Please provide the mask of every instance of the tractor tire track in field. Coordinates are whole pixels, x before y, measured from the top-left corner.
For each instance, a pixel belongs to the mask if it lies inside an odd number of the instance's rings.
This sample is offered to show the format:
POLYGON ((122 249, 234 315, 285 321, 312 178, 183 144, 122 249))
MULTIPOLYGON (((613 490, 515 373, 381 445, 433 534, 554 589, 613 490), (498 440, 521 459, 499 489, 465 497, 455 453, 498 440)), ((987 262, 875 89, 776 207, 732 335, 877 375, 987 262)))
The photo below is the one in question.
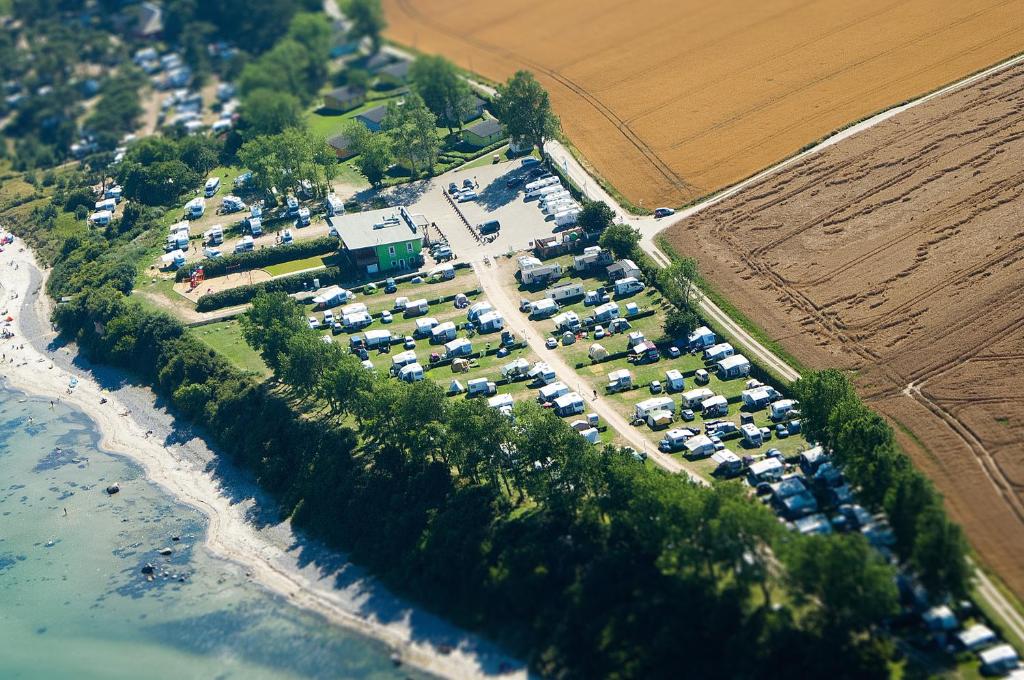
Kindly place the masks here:
POLYGON ((640 137, 615 112, 587 90, 567 77, 519 54, 476 39, 468 35, 459 33, 448 28, 445 24, 426 17, 413 6, 409 0, 396 0, 399 7, 409 16, 443 34, 471 45, 490 54, 525 64, 531 68, 550 77, 583 99, 618 129, 626 139, 664 178, 677 191, 692 198, 704 194, 705 190, 689 183, 681 177, 640 137))
POLYGON ((1024 117, 1024 66, 1020 63, 924 104, 768 177, 668 230, 682 252, 696 255, 715 288, 725 291, 739 308, 808 365, 854 368, 860 393, 909 432, 926 458, 922 459, 983 556, 1017 594, 1024 594, 1024 569, 1014 556, 1024 552, 1024 480, 1019 452, 1024 451, 1023 403, 1011 393, 1006 374, 1024 368, 1024 311, 1018 299, 1024 284, 1024 117), (1007 363, 1002 371, 990 362, 1007 363))

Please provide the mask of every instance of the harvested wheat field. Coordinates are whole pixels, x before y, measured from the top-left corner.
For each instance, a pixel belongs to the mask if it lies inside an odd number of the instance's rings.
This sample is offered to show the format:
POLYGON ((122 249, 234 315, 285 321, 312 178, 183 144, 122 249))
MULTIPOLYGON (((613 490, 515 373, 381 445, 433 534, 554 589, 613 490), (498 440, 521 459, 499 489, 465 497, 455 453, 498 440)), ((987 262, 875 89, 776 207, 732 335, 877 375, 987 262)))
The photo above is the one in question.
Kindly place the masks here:
POLYGON ((391 38, 424 52, 444 54, 462 66, 499 82, 521 67, 532 70, 550 93, 567 135, 593 168, 633 203, 646 208, 683 204, 746 178, 834 130, 880 110, 939 87, 1024 50, 1024 0, 962 0, 954 3, 929 0, 863 0, 854 4, 832 0, 723 0, 717 3, 694 0, 580 0, 455 3, 438 0, 384 0, 391 38))
POLYGON ((1024 403, 1019 393, 1024 366, 1024 115, 1024 66, 1016 66, 912 109, 806 159, 668 229, 667 237, 678 251, 696 256, 715 287, 802 361, 814 367, 837 366, 852 369, 864 397, 895 422, 900 441, 944 493, 953 515, 963 524, 975 548, 1019 596, 1024 596, 1024 403))

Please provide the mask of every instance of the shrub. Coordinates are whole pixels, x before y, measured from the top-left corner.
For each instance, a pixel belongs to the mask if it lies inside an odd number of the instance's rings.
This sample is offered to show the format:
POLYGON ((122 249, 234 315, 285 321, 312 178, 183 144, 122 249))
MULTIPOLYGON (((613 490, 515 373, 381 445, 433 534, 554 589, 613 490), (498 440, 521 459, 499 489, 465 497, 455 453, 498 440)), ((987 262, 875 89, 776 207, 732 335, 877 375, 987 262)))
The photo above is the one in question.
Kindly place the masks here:
MULTIPOLYGON (((261 249, 212 259, 208 258, 200 262, 207 277, 222 276, 232 269, 248 270, 281 263, 336 251, 340 244, 339 238, 328 236, 315 239, 297 242, 287 245, 261 249)), ((191 272, 190 267, 177 270, 176 277, 177 282, 185 280, 191 272)))

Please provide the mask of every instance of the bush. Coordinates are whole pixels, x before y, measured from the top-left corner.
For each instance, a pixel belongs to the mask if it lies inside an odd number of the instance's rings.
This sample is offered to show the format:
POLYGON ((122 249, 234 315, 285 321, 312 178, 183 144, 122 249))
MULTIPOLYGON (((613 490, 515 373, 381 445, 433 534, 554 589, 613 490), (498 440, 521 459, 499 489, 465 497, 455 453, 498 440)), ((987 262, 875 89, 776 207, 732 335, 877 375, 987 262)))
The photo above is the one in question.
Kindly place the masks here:
MULTIPOLYGON (((207 277, 215 277, 225 275, 230 269, 248 270, 315 256, 335 251, 339 248, 340 243, 339 238, 328 236, 310 240, 295 242, 291 244, 220 257, 203 259, 200 263, 207 277)), ((192 269, 183 268, 176 271, 176 281, 180 282, 187 279, 192 269)))

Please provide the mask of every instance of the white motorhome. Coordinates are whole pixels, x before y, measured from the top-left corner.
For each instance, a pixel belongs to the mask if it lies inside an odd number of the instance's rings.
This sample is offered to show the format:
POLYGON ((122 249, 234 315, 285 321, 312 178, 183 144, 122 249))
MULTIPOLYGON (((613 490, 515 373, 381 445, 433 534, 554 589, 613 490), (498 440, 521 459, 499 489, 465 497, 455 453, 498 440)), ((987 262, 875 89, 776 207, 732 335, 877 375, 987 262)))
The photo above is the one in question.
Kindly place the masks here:
POLYGON ((582 397, 576 392, 571 392, 555 399, 553 409, 557 416, 564 417, 580 414, 584 412, 585 408, 585 403, 582 397))
POLYGON ((560 180, 555 176, 532 181, 528 183, 524 186, 525 191, 528 193, 537 189, 557 184, 560 184, 560 180))
POLYGON ((561 191, 563 188, 560 183, 556 183, 528 191, 526 195, 526 199, 539 198, 561 191))
POLYGON ((543 404, 551 401, 570 392, 569 388, 563 381, 558 381, 541 387, 538 392, 538 401, 543 404))
POLYGON ((452 358, 471 355, 473 351, 472 344, 467 338, 457 338, 444 344, 444 358, 452 358))
POLYGON ((399 371, 398 376, 400 380, 411 383, 423 380, 425 376, 423 367, 417 362, 415 362, 404 366, 399 371))
POLYGON ((609 302, 598 306, 594 310, 594 322, 604 323, 620 317, 620 311, 618 305, 614 302, 609 302))
POLYGON ((657 411, 665 411, 675 414, 676 406, 674 401, 671 397, 663 396, 650 398, 640 402, 635 405, 634 414, 636 418, 645 419, 650 414, 657 411))
POLYGON ((221 185, 221 181, 219 177, 211 177, 206 182, 204 186, 204 194, 207 199, 215 195, 219 190, 221 185))
POLYGON ((222 225, 214 225, 204 233, 204 238, 207 243, 213 245, 220 245, 223 241, 223 229, 222 225))
POLYGON ((514 404, 514 400, 512 396, 508 394, 499 394, 488 399, 488 406, 504 413, 510 412, 514 404))
POLYGON ((366 346, 367 348, 371 349, 390 346, 392 339, 391 331, 385 330, 371 330, 366 332, 364 337, 366 346))
POLYGON ((557 302, 549 298, 544 298, 530 304, 530 316, 535 319, 542 319, 550 317, 558 311, 559 307, 557 302))
POLYGON ((254 248, 254 243, 251 236, 246 235, 239 240, 234 247, 234 253, 251 252, 254 248))
POLYGON ((581 323, 578 314, 571 310, 558 315, 553 319, 556 329, 560 331, 576 331, 581 327, 581 323))
POLYGON ((96 225, 104 226, 110 223, 113 217, 112 211, 108 210, 98 210, 89 217, 89 222, 96 225))
POLYGON ((682 402, 685 407, 691 409, 697 409, 703 401, 714 396, 714 392, 708 388, 696 388, 682 394, 682 402))
POLYGON ((543 362, 537 362, 532 366, 527 375, 528 378, 533 382, 545 385, 552 383, 556 380, 556 372, 543 362))
POLYGON ((740 429, 744 440, 750 447, 760 447, 763 443, 763 436, 760 429, 755 424, 747 423, 742 425, 740 429))
POLYGON ((185 213, 189 219, 200 219, 205 213, 205 199, 202 197, 196 197, 184 205, 185 213))
POLYGON ((328 193, 324 200, 324 205, 327 216, 332 217, 338 215, 344 215, 345 213, 344 202, 334 193, 328 193))
POLYGON ((466 384, 467 390, 467 396, 489 396, 495 394, 496 390, 496 384, 484 377, 469 379, 466 384))
POLYGON ((774 402, 770 406, 770 412, 772 420, 782 420, 792 411, 797 407, 798 403, 796 400, 788 399, 784 399, 774 402))
POLYGON ((617 297, 632 295, 645 290, 645 284, 634 277, 627 277, 615 281, 614 286, 614 291, 617 297))
POLYGON ((569 209, 555 214, 555 219, 554 219, 556 226, 567 226, 576 224, 580 215, 581 211, 577 209, 569 209))
POLYGON ((671 369, 666 371, 665 376, 665 389, 669 392, 678 392, 684 390, 684 378, 681 372, 676 369, 671 369))
POLYGON ((415 325, 414 336, 424 338, 430 336, 433 329, 439 325, 439 322, 434 317, 425 317, 416 320, 415 325))

